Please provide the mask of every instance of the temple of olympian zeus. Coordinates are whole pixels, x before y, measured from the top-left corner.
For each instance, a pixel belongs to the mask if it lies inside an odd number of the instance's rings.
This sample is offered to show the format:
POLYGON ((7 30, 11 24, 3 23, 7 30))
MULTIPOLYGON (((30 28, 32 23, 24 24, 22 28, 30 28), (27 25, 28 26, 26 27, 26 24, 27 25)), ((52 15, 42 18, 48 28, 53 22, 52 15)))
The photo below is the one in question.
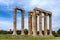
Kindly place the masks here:
MULTIPOLYGON (((52 35, 52 13, 50 11, 47 11, 36 7, 34 9, 28 12, 28 35, 36 37, 34 36, 47 37, 47 36, 52 37, 53 35, 52 35), (44 14, 44 35, 42 34, 42 12, 44 14), (39 35, 37 35, 37 16, 39 16, 39 35), (47 34, 47 16, 49 16, 49 35, 47 34), (32 34, 32 29, 33 29, 33 34, 32 34), (33 22, 32 22, 32 18, 33 18, 33 22), (38 11, 38 13, 36 11, 38 11), (32 24, 32 23, 34 23, 32 24)), ((13 35, 15 35, 16 37, 17 33, 16 33, 16 12, 17 10, 20 10, 22 14, 22 18, 21 18, 21 28, 22 30, 21 30, 21 35, 26 35, 24 34, 24 13, 25 12, 23 8, 16 7, 14 8, 14 29, 13 29, 13 35)))

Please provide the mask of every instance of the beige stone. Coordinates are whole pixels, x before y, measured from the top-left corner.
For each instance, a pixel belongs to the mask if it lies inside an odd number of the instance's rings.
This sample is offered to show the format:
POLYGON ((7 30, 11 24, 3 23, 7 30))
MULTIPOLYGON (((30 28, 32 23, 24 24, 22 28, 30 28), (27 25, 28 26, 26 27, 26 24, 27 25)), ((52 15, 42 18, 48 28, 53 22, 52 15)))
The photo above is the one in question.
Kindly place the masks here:
MULTIPOLYGON (((52 13, 49 11, 48 11, 35 7, 34 9, 28 12, 28 35, 31 35, 32 37, 32 28, 33 30, 33 35, 34 37, 38 36, 37 33, 37 16, 39 16, 39 36, 41 37, 45 36, 43 37, 48 37, 47 30, 47 16, 49 16, 49 31, 50 29, 49 37, 53 37, 52 32, 52 13), (42 16, 43 18, 42 13, 44 13, 44 36, 42 33, 42 16), (32 17, 33 19, 33 27, 32 24, 32 17), (37 11, 39 12, 36 12, 37 11)), ((24 35, 24 9, 23 8, 15 7, 14 10, 14 24, 13 35, 17 36, 15 35, 17 35, 16 30, 16 10, 20 10, 22 13, 21 23, 21 27, 22 31, 21 29, 21 35, 24 35)))
POLYGON ((15 7, 14 10, 14 24, 13 35, 17 35, 16 30, 16 11, 19 10, 22 12, 22 22, 21 20, 22 27, 21 25, 22 30, 21 35, 24 35, 24 9, 23 8, 15 7))
POLYGON ((14 24, 13 35, 17 35, 16 30, 16 8, 14 8, 14 24))
POLYGON ((46 38, 47 34, 47 16, 45 12, 44 14, 44 35, 46 38))
POLYGON ((32 35, 32 16, 30 12, 28 15, 28 35, 32 35))
POLYGON ((34 9, 33 20, 33 36, 37 36, 37 20, 36 15, 36 11, 34 9))
POLYGON ((49 17, 49 28, 50 32, 49 36, 53 37, 52 32, 52 14, 50 14, 49 17))
POLYGON ((38 12, 40 13, 39 18, 39 36, 43 37, 41 36, 43 36, 42 31, 42 12, 38 12))
POLYGON ((21 35, 24 35, 24 10, 22 10, 22 14, 21 23, 22 24, 21 26, 22 32, 21 30, 21 35))

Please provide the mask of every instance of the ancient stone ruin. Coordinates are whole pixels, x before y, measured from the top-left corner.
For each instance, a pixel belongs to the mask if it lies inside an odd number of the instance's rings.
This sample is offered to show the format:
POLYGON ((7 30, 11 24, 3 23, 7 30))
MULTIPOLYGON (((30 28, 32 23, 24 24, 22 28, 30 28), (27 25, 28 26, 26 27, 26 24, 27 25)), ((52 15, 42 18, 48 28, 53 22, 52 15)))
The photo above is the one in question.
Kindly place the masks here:
MULTIPOLYGON (((35 37, 37 36, 44 37, 49 37, 47 36, 52 37, 53 37, 52 32, 52 13, 49 11, 48 11, 35 7, 34 9, 28 12, 28 35, 35 37), (44 36, 42 33, 42 12, 44 15, 44 36), (39 35, 37 35, 37 16, 39 16, 39 35), (47 33, 47 16, 49 16, 49 28, 50 32, 49 30, 49 36, 47 33), (32 27, 33 29, 33 35, 32 32, 32 27), (32 19, 33 17, 33 21, 32 23, 32 19), (33 26, 32 24, 33 22, 33 26), (36 12, 37 11, 39 12, 36 12)), ((14 26, 13 35, 17 35, 16 30, 16 10, 20 10, 22 13, 22 20, 21 22, 22 26, 21 24, 22 30, 21 31, 21 35, 24 35, 24 9, 23 8, 15 7, 14 10, 14 26)))
POLYGON ((22 26, 21 24, 22 30, 21 35, 24 35, 24 9, 23 8, 15 7, 14 10, 14 26, 13 35, 17 35, 16 30, 16 10, 20 10, 22 13, 22 20, 21 22, 22 26))

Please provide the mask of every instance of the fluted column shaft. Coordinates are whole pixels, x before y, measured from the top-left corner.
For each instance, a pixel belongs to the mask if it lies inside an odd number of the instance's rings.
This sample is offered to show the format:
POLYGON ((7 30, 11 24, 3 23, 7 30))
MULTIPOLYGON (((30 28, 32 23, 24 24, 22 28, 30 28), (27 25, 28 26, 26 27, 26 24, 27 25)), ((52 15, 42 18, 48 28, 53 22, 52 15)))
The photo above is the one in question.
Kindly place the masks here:
POLYGON ((28 35, 32 35, 32 16, 30 12, 28 15, 28 35))
POLYGON ((50 14, 49 17, 49 24, 50 36, 52 36, 52 14, 50 14))
POLYGON ((36 15, 36 11, 34 9, 33 20, 33 36, 37 36, 37 20, 36 15))
POLYGON ((24 9, 22 12, 21 24, 21 26, 22 32, 21 30, 21 35, 24 35, 24 9))
POLYGON ((44 15, 44 36, 47 36, 47 16, 45 12, 44 15))
POLYGON ((43 36, 42 33, 42 12, 38 12, 40 13, 39 16, 39 35, 42 36, 43 36))
POLYGON ((14 10, 14 24, 13 35, 17 35, 16 30, 16 7, 14 10))

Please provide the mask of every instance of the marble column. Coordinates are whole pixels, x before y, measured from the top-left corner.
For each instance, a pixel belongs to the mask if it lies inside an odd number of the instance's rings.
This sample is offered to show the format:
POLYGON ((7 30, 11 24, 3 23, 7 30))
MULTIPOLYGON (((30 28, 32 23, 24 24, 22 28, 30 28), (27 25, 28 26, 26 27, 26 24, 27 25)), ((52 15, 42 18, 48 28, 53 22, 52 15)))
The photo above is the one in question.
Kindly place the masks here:
POLYGON ((20 11, 22 12, 21 24, 21 30, 22 28, 21 32, 21 35, 24 35, 24 10, 20 11))
POLYGON ((49 17, 49 28, 50 32, 49 36, 53 36, 52 33, 52 14, 50 14, 49 17))
POLYGON ((32 35, 32 16, 30 12, 28 15, 28 35, 32 35))
POLYGON ((33 36, 37 36, 37 20, 36 15, 36 11, 34 9, 33 18, 33 36))
POLYGON ((44 13, 44 36, 47 37, 47 15, 48 14, 44 13))
POLYGON ((13 35, 16 36, 17 35, 16 30, 16 7, 14 10, 14 24, 13 35))
POLYGON ((42 31, 42 12, 38 12, 40 13, 39 16, 39 36, 43 37, 41 36, 43 36, 42 31))

